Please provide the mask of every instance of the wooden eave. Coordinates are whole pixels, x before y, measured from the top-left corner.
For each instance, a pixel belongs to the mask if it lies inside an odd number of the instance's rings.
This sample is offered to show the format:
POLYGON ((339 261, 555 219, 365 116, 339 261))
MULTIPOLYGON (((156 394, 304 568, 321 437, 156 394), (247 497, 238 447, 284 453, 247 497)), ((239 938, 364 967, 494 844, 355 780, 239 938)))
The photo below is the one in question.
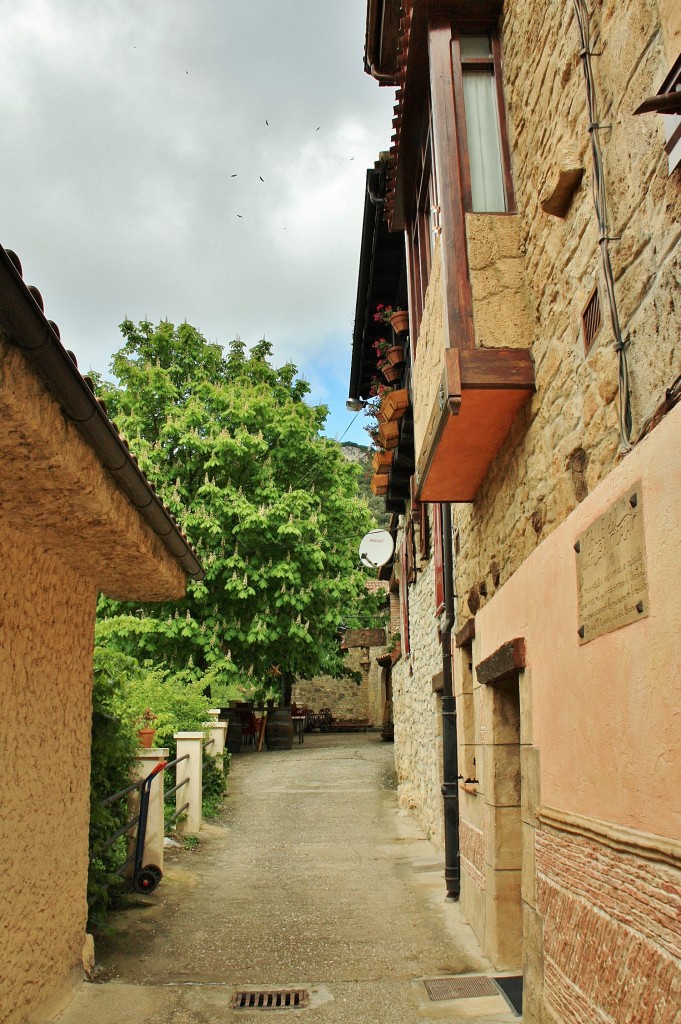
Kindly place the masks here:
POLYGON ((492 462, 506 439, 516 415, 534 392, 534 369, 530 353, 526 350, 493 348, 460 349, 450 348, 445 351, 445 366, 439 388, 433 403, 416 471, 418 500, 426 502, 472 502, 492 462))
POLYGON ((663 114, 681 114, 681 54, 680 54, 656 94, 643 102, 634 112, 635 115, 653 112, 663 114))
POLYGON ((372 377, 377 374, 376 354, 372 344, 378 337, 386 335, 386 325, 375 323, 373 313, 378 303, 392 302, 399 293, 401 282, 406 279, 406 259, 403 239, 390 233, 382 215, 382 210, 372 202, 369 193, 380 197, 384 192, 387 156, 383 156, 367 173, 357 292, 353 333, 349 395, 353 398, 365 398, 369 395, 372 377))

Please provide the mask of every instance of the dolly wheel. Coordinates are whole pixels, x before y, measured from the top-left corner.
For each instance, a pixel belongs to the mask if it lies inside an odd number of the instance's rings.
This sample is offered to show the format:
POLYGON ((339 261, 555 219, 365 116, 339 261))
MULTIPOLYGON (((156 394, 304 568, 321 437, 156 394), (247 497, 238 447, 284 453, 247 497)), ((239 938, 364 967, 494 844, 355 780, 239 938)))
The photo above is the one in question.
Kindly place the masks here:
POLYGON ((157 865, 153 864, 148 864, 144 866, 144 870, 153 874, 157 878, 157 883, 161 881, 163 876, 163 872, 161 870, 157 865))
POLYGON ((137 892, 144 893, 151 893, 157 886, 160 880, 157 873, 158 869, 154 871, 147 868, 143 868, 136 877, 134 883, 134 887, 137 892))

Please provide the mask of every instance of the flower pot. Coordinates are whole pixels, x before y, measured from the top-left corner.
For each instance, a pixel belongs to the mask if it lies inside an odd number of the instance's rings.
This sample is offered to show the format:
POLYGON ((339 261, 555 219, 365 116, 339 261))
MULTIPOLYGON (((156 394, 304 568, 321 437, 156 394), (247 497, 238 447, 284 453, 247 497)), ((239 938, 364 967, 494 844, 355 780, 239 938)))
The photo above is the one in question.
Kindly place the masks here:
POLYGON ((378 435, 378 442, 384 449, 388 450, 396 448, 399 442, 399 423, 395 421, 380 424, 378 435))
POLYGON ((154 736, 156 730, 153 728, 143 728, 138 731, 138 737, 141 748, 152 748, 154 736))
POLYGON ((401 371, 397 366, 390 363, 386 363, 381 368, 382 374, 387 383, 394 383, 399 381, 401 375, 401 371))
POLYGON ((372 477, 370 485, 372 492, 376 495, 383 495, 387 493, 389 479, 387 474, 376 474, 372 477))
POLYGON ((396 345, 388 349, 385 356, 386 360, 394 367, 401 366, 405 360, 404 347, 401 345, 396 345))
POLYGON ((400 418, 409 406, 409 394, 407 389, 399 389, 386 395, 381 404, 380 409, 388 422, 394 421, 400 418))
POLYGON ((378 451, 374 453, 372 460, 372 466, 375 472, 378 473, 385 472, 391 465, 393 456, 392 451, 378 451))
POLYGON ((396 334, 402 333, 408 330, 409 324, 409 315, 407 310, 401 310, 393 313, 390 319, 391 326, 396 334))

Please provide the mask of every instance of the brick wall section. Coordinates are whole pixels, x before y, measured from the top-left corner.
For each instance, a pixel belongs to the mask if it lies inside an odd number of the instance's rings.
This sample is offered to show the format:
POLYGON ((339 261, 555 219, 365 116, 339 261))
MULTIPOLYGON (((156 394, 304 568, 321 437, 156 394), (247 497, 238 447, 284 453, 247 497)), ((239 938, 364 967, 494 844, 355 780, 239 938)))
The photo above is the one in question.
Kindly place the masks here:
MULTIPOLYGON (((472 505, 456 507, 455 518, 462 542, 456 582, 462 623, 469 615, 465 600, 472 586, 485 579, 490 598, 495 590, 490 567, 494 560, 501 566, 500 586, 578 503, 570 468, 571 453, 581 447, 587 455, 586 486, 590 492, 619 462, 617 415, 617 367, 601 271, 591 187, 591 161, 584 85, 572 3, 546 5, 545 0, 506 0, 502 25, 504 76, 518 213, 534 327, 531 343, 538 392, 518 418, 472 505), (544 214, 539 203, 541 189, 557 169, 558 156, 566 147, 575 150, 585 169, 584 179, 564 220, 544 214), (580 329, 580 315, 595 283, 599 284, 604 322, 590 355, 585 358, 580 329)), ((611 248, 623 332, 630 337, 629 359, 635 435, 681 369, 678 348, 681 283, 681 177, 667 174, 660 117, 633 117, 632 112, 645 97, 654 94, 670 66, 658 29, 660 21, 656 0, 605 0, 589 4, 599 57, 593 57, 601 121, 614 127, 601 133, 612 235, 623 236, 611 248)))
POLYGON ((486 889, 485 874, 485 844, 484 835, 482 831, 474 827, 464 819, 460 819, 460 852, 462 869, 467 871, 472 880, 482 892, 486 889))
POLYGON ((565 1024, 678 1024, 681 1001, 681 871, 615 851, 587 839, 538 831, 536 837, 537 873, 537 901, 544 923, 545 1000, 550 1011, 565 1024))

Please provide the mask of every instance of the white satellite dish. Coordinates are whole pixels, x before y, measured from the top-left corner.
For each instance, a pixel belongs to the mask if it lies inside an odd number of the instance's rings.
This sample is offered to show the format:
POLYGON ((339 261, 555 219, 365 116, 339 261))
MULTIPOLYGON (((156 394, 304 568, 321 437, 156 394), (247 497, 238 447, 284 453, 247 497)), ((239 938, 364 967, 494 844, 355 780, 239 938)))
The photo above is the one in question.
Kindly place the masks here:
POLYGON ((371 531, 363 537, 359 547, 359 555, 361 563, 372 568, 377 568, 386 564, 393 555, 394 547, 394 542, 390 533, 384 530, 377 529, 371 531))

